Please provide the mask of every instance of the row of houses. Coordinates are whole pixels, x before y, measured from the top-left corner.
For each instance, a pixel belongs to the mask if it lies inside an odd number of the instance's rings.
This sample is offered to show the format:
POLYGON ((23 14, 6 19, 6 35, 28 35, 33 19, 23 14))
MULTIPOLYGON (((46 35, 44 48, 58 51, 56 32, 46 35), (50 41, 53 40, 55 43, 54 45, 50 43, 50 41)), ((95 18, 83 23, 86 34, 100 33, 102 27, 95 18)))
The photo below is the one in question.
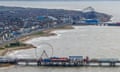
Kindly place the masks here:
POLYGON ((12 38, 14 38, 26 33, 31 33, 29 32, 35 31, 41 29, 56 27, 57 26, 66 24, 81 25, 97 25, 101 22, 97 19, 84 19, 78 16, 76 17, 67 15, 65 16, 60 16, 56 17, 52 16, 46 16, 42 15, 44 16, 38 16, 25 18, 17 17, 11 18, 13 17, 9 17, 8 20, 4 21, 1 21, 0 24, 0 39, 1 41, 10 40, 12 38))
POLYGON ((58 19, 59 18, 56 18, 52 16, 37 16, 35 17, 31 17, 27 18, 23 19, 25 18, 21 19, 23 18, 18 18, 17 20, 17 18, 13 20, 9 20, 5 22, 0 22, 0 39, 1 41, 10 40, 12 38, 14 38, 20 36, 20 35, 25 33, 29 33, 36 30, 47 28, 55 27, 57 25, 71 23, 69 22, 70 20, 69 16, 67 19, 67 17, 58 19))

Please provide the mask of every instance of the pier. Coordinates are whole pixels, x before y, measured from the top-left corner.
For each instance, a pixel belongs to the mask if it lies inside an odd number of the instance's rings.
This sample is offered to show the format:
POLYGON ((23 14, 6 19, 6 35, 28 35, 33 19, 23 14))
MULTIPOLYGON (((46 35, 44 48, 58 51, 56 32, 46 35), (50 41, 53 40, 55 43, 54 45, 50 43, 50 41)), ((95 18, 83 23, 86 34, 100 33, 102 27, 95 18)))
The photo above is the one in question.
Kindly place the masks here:
MULTIPOLYGON (((36 58, 19 58, 5 57, 6 56, 0 57, 0 64, 8 64, 19 65, 32 66, 30 65, 39 66, 54 66, 58 67, 56 66, 71 67, 84 67, 88 66, 101 67, 107 66, 108 67, 120 67, 120 59, 116 58, 96 58, 92 59, 94 58, 90 58, 87 56, 85 57, 81 56, 77 56, 61 57, 56 57, 50 56, 50 58, 45 50, 44 49, 40 57, 36 58), (44 56, 46 57, 43 57, 44 56)), ((50 46, 52 48, 50 49, 54 49, 53 48, 50 44, 44 43, 42 44, 46 44, 50 46)), ((53 54, 53 50, 52 50, 52 54, 53 54)))
MULTIPOLYGON (((86 57, 82 56, 75 56, 63 57, 53 56, 53 49, 52 45, 51 45, 48 43, 41 43, 41 45, 43 44, 44 46, 44 44, 49 46, 51 49, 51 55, 48 55, 46 51, 47 50, 43 50, 43 51, 40 57, 38 57, 37 52, 36 54, 35 52, 36 58, 31 58, 33 57, 29 58, 18 58, 14 57, 16 58, 10 57, 6 57, 4 56, 0 57, 0 64, 6 64, 19 65, 32 66, 30 65, 37 66, 54 66, 58 67, 56 66, 71 67, 85 67, 89 66, 100 67, 108 66, 106 67, 120 67, 120 59, 116 58, 91 58, 87 56, 86 57)), ((36 50, 34 51, 36 52, 36 50)))
POLYGON ((60 61, 62 62, 45 62, 34 60, 23 60, 21 61, 17 61, 17 64, 19 64, 19 62, 24 62, 26 66, 27 65, 30 65, 31 61, 32 62, 36 63, 37 66, 69 66, 67 67, 72 66, 82 66, 80 67, 85 66, 97 66, 95 67, 100 66, 102 66, 100 67, 105 66, 113 67, 120 66, 120 61, 95 61, 97 62, 90 61, 86 63, 87 62, 81 61, 75 61, 71 62, 73 61, 64 62, 60 61))
POLYGON ((92 59, 88 60, 90 59, 87 60, 86 58, 84 59, 77 59, 63 58, 54 58, 40 59, 13 59, 7 58, 1 59, 0 57, 0 64, 8 64, 9 63, 10 64, 19 65, 32 66, 30 65, 39 66, 58 66, 73 67, 84 67, 88 66, 101 67, 105 67, 103 66, 110 67, 120 67, 120 60, 111 58, 112 59, 108 58, 110 59, 92 59))

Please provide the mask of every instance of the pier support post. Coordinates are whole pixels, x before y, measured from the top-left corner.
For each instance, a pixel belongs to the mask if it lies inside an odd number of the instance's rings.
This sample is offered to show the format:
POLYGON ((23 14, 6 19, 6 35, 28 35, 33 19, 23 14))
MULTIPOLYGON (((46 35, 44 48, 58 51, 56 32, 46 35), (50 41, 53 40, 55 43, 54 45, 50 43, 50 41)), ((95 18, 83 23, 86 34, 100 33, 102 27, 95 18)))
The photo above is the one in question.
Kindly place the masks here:
POLYGON ((62 65, 65 66, 66 66, 65 62, 63 62, 62 65))
POLYGON ((113 62, 110 62, 110 66, 114 67, 115 66, 117 65, 113 62))
POLYGON ((102 64, 103 63, 99 62, 99 66, 102 66, 102 64))
POLYGON ((39 61, 37 61, 37 66, 40 66, 41 64, 41 62, 39 61))
POLYGON ((30 63, 26 61, 26 66, 30 65, 28 64, 30 63))

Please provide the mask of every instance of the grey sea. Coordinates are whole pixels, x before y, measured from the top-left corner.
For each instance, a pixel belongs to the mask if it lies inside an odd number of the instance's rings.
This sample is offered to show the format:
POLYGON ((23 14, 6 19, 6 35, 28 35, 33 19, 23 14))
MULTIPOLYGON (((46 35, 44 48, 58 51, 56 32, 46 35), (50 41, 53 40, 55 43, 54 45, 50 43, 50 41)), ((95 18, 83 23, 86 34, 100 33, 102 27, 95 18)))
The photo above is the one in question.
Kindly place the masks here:
MULTIPOLYGON (((52 45, 53 47, 53 56, 68 56, 75 55, 84 56, 88 56, 91 58, 119 58, 120 60, 120 27, 116 27, 100 26, 74 26, 75 29, 67 30, 62 30, 52 31, 57 34, 57 36, 43 37, 34 38, 27 41, 24 43, 27 43, 35 45, 37 48, 37 50, 31 49, 27 50, 23 50, 17 51, 7 54, 8 56, 17 57, 27 58, 39 57, 41 53, 41 49, 42 49, 40 44, 44 42, 44 43, 48 43, 52 45)), ((91 1, 73 1, 67 2, 59 1, 61 2, 54 1, 56 2, 34 1, 35 2, 29 1, 11 1, 13 2, 6 1, 2 1, 1 0, 0 5, 9 6, 27 7, 40 8, 60 9, 79 10, 81 10, 86 7, 91 6, 93 7, 98 11, 112 15, 113 15, 113 21, 119 21, 120 11, 118 7, 119 7, 120 2, 118 1, 95 1, 89 2, 91 1)), ((28 66, 12 66, 10 67, 0 68, 0 72, 34 72, 32 71, 37 72, 118 72, 120 71, 120 67, 46 67, 28 66)), ((44 48, 43 46, 43 50, 44 49, 47 51, 48 55, 51 55, 51 49, 46 47, 44 48)))
MULTIPOLYGON (((57 35, 57 36, 46 37, 42 37, 34 38, 25 42, 26 43, 32 44, 36 46, 37 48, 37 53, 35 49, 23 50, 18 51, 10 53, 7 55, 9 56, 21 58, 31 58, 36 57, 36 53, 38 58, 39 57, 40 57, 42 49, 45 49, 49 56, 50 54, 51 56, 51 49, 50 47, 44 48, 47 46, 40 47, 42 46, 41 43, 48 43, 52 45, 53 47, 54 53, 53 51, 53 56, 62 56, 62 57, 71 55, 88 56, 91 58, 119 58, 120 60, 120 28, 118 27, 99 26, 98 26, 78 26, 74 28, 76 29, 68 30, 58 30, 53 32, 58 34, 57 35)), ((2 68, 1 67, 0 72, 34 72, 32 71, 39 72, 118 72, 120 71, 120 67, 45 67, 29 66, 25 66, 21 65, 19 66, 14 66, 6 68, 2 68)))

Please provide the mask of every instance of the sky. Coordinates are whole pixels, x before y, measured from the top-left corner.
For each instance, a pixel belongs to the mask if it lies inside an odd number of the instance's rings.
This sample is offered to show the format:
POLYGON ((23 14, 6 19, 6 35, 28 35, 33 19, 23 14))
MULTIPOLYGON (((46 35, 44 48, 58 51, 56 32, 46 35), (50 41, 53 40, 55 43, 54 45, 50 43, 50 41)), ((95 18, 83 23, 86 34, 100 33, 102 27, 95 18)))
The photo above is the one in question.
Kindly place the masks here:
POLYGON ((0 0, 1 1, 120 1, 120 0, 0 0))

